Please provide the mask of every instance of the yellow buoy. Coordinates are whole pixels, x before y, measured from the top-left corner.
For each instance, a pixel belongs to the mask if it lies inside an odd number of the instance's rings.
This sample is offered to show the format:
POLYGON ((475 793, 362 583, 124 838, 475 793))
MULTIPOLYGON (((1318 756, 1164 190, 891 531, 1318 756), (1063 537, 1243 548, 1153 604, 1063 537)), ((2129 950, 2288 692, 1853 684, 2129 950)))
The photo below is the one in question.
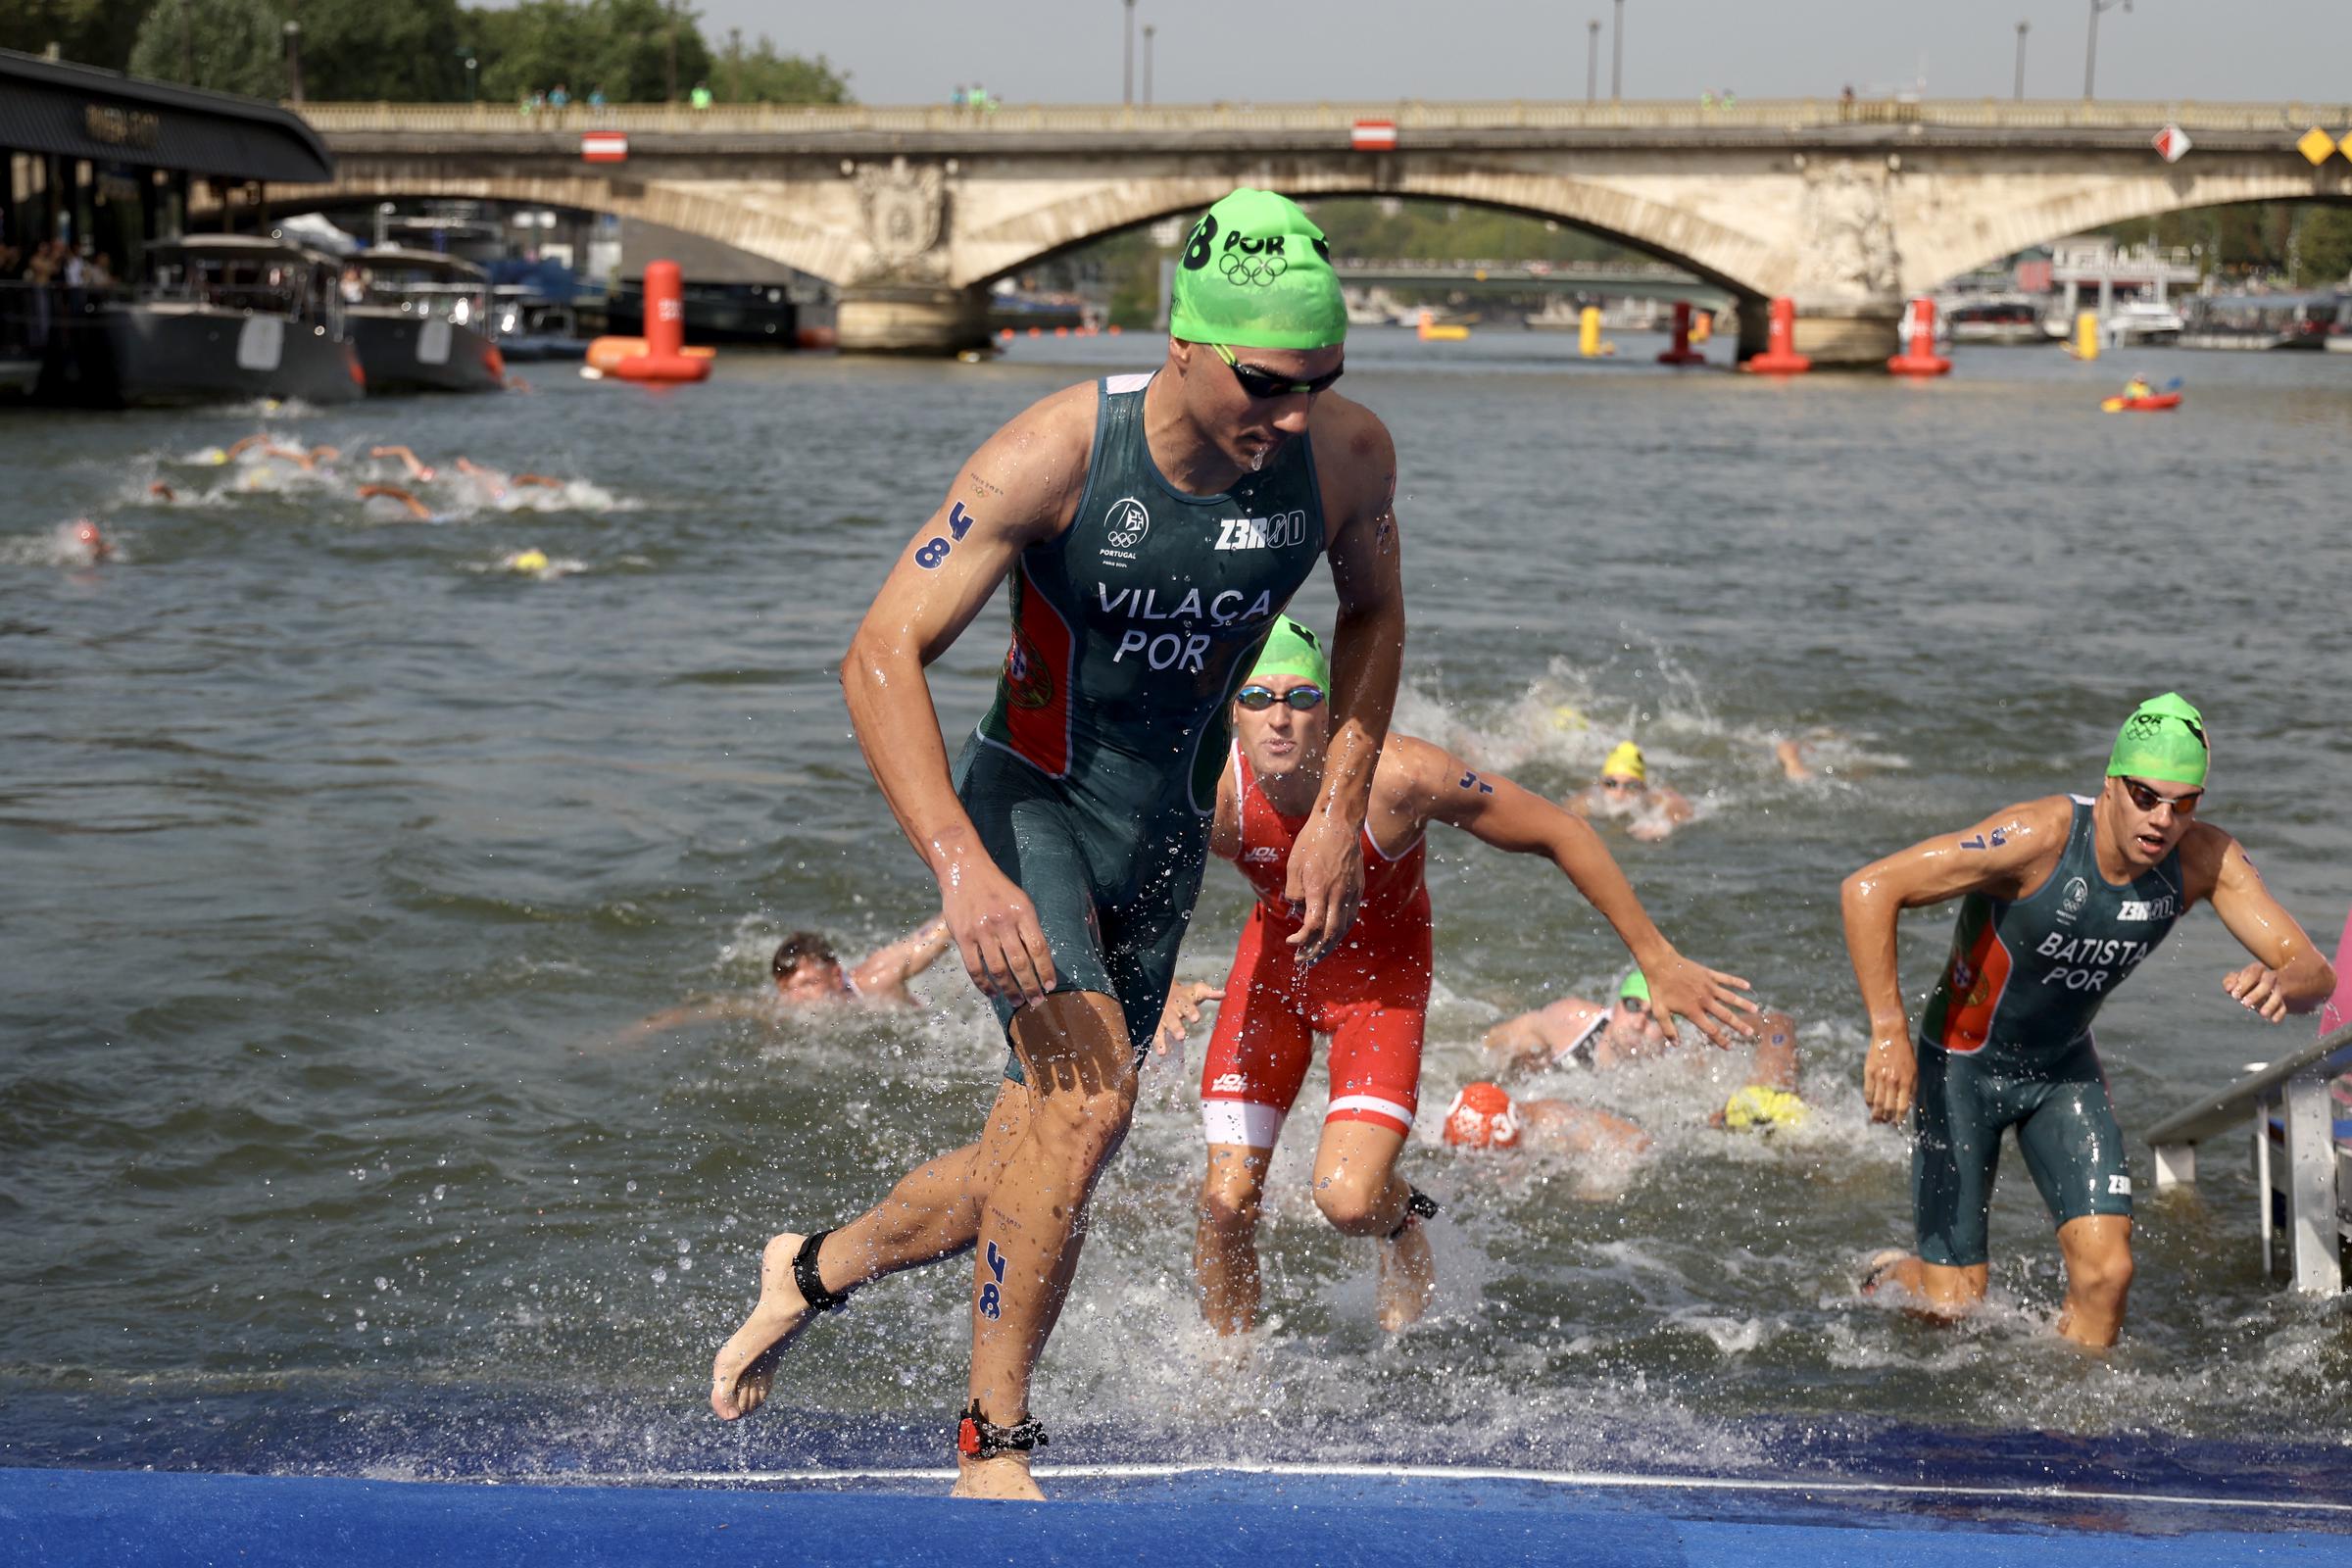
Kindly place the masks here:
POLYGON ((541 549, 529 548, 511 556, 506 564, 510 569, 520 572, 545 571, 551 564, 548 557, 541 549))
POLYGON ((2090 311, 2078 314, 2075 358, 2084 361, 2095 361, 2099 353, 2099 323, 2096 315, 2090 311))

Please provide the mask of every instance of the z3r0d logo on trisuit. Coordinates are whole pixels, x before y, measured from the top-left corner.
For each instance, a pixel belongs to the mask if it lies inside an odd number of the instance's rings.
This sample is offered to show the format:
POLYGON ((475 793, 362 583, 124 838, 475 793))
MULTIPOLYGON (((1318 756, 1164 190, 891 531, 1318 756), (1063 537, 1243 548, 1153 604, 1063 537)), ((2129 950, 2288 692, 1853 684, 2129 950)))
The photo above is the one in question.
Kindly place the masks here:
MULTIPOLYGON (((1199 270, 1206 267, 1214 254, 1219 271, 1235 285, 1268 286, 1287 271, 1289 264, 1285 249, 1287 236, 1279 234, 1256 240, 1242 230, 1227 231, 1219 243, 1220 226, 1214 215, 1204 215, 1193 231, 1180 263, 1186 270, 1199 270)), ((1310 241, 1318 255, 1328 262, 1328 243, 1319 237, 1310 241)))

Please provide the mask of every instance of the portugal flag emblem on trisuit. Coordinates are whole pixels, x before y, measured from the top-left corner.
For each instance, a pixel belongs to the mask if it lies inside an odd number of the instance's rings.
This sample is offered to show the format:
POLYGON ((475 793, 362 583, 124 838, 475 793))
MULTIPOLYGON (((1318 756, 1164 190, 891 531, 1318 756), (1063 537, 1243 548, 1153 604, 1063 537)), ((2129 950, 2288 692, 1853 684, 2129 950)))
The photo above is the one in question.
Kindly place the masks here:
POLYGON ((587 162, 626 162, 628 155, 628 143, 625 135, 617 132, 591 132, 583 134, 581 141, 581 156, 587 162))

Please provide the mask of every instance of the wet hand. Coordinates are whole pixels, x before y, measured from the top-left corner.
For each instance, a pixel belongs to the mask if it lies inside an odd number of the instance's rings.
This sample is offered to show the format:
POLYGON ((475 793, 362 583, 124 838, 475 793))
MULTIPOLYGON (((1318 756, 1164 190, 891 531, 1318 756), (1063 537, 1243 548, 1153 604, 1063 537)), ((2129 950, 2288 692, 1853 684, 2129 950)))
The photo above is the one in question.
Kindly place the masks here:
POLYGON ((1874 1121, 1898 1122, 1909 1112, 1916 1089, 1917 1067, 1915 1053, 1906 1035, 1897 1033, 1885 1033, 1875 1036, 1868 1050, 1864 1077, 1865 1098, 1874 1121))
POLYGON ((1758 1004, 1740 993, 1753 989, 1743 978, 1712 970, 1677 954, 1668 962, 1642 970, 1650 985, 1652 1011, 1671 1032, 1675 1019, 1688 1020, 1718 1048, 1730 1049, 1736 1036, 1753 1040, 1758 1030, 1742 1013, 1752 1016, 1761 1012, 1758 1004))
POLYGON ((2226 976, 2224 984, 2226 992, 2242 1005, 2256 1012, 2267 1022, 2279 1023, 2287 1016, 2287 1000, 2280 986, 2279 972, 2256 961, 2226 976))
POLYGON ((1661 817, 1650 817, 1635 821, 1627 830, 1629 838, 1645 843, 1658 843, 1666 839, 1672 831, 1672 825, 1661 817))
POLYGON ((1201 1002, 1221 1001, 1224 994, 1222 988, 1199 982, 1179 983, 1173 987, 1154 1034, 1152 1049, 1155 1055, 1166 1056, 1172 1052, 1180 1058, 1191 1026, 1201 1021, 1201 1002))
POLYGON ((1365 877, 1359 830, 1319 808, 1296 839, 1289 859, 1285 894, 1302 921, 1299 930, 1288 939, 1302 964, 1313 964, 1336 948, 1351 926, 1361 900, 1365 877))
POLYGON ((963 861, 941 880, 942 912, 972 983, 987 997, 1008 999, 1018 1005, 1046 999, 1057 979, 1048 944, 1034 906, 1019 887, 984 858, 963 861))

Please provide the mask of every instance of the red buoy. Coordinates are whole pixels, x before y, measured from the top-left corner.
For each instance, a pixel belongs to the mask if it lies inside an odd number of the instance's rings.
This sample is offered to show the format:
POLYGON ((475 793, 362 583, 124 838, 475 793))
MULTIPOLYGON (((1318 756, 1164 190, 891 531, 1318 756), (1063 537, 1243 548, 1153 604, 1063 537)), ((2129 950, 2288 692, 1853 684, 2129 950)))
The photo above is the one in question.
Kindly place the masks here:
POLYGON ((1936 354, 1934 348, 1935 306, 1931 298, 1919 297, 1911 302, 1905 324, 1907 351, 1889 358, 1886 368, 1893 374, 1916 376, 1934 376, 1948 373, 1952 362, 1936 354))
POLYGON ((707 378, 711 365, 710 357, 686 355, 683 345, 682 274, 676 263, 665 259, 648 263, 644 282, 646 352, 617 361, 608 373, 630 381, 669 383, 698 382, 707 378))
POLYGON ((1689 301, 1676 301, 1673 308, 1673 339, 1671 347, 1657 356, 1657 364, 1681 366, 1706 363, 1704 355, 1690 346, 1692 308, 1689 301))
POLYGON ((1740 368, 1744 371, 1769 374, 1794 374, 1809 371, 1812 364, 1809 358, 1795 353, 1793 349, 1793 333, 1795 311, 1793 299, 1780 296, 1772 301, 1770 307, 1767 350, 1749 359, 1740 368))

